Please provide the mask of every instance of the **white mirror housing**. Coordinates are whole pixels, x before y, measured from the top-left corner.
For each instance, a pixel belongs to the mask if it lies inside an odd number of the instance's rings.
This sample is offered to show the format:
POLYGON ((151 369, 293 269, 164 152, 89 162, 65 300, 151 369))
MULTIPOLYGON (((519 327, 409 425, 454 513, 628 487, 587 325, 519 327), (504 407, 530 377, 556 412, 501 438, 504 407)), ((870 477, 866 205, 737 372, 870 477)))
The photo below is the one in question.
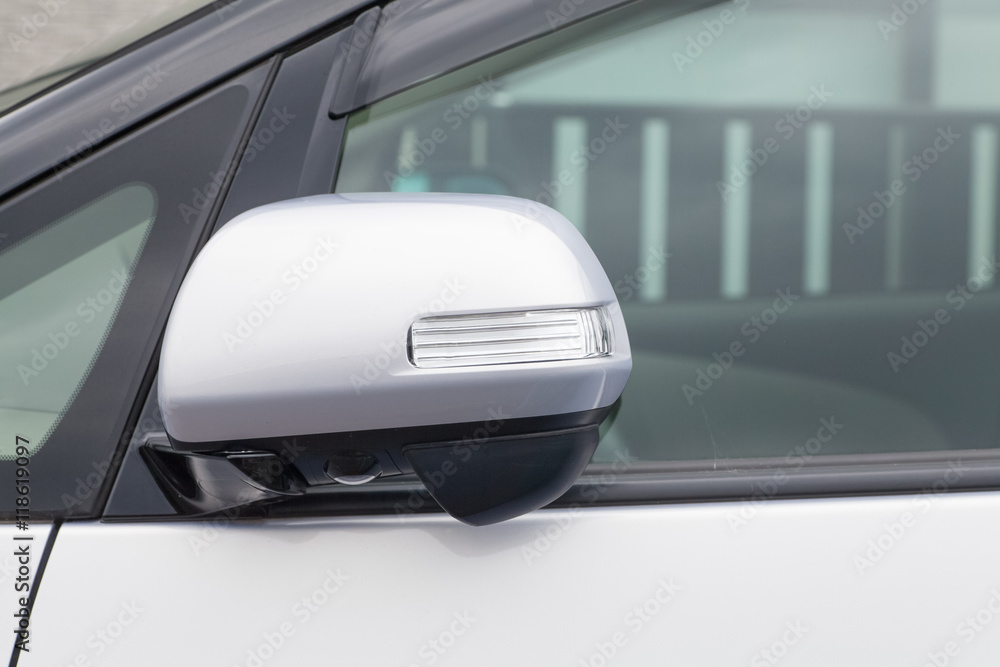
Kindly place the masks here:
MULTIPOLYGON (((596 428, 625 386, 631 367, 628 337, 614 291, 597 258, 573 225, 552 209, 524 200, 493 195, 395 194, 321 195, 260 207, 233 219, 210 240, 189 270, 170 316, 161 351, 158 397, 173 454, 243 460, 236 466, 248 479, 222 485, 198 484, 196 505, 205 510, 232 502, 233 489, 248 485, 252 500, 276 501, 326 487, 416 471, 441 506, 469 523, 489 523, 526 510, 523 503, 484 499, 520 485, 491 463, 477 472, 468 459, 453 462, 466 472, 446 475, 451 491, 429 482, 448 457, 473 459, 455 451, 473 433, 486 431, 485 447, 495 459, 504 447, 531 461, 532 442, 550 455, 561 491, 535 478, 532 504, 549 502, 571 485, 596 445, 596 428), (308 450, 296 461, 282 461, 288 478, 276 484, 244 461, 273 451, 287 438, 303 438, 308 450)), ((169 467, 163 451, 146 456, 150 464, 169 467)))

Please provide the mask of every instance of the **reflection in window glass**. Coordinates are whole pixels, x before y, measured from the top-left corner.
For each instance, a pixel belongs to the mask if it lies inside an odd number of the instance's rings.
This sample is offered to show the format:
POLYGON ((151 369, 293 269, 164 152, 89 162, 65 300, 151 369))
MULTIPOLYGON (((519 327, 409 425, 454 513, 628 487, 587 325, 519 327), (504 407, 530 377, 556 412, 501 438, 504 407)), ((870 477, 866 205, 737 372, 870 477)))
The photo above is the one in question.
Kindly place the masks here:
POLYGON ((556 207, 581 230, 599 257, 622 304, 636 363, 620 409, 602 441, 597 460, 610 460, 618 449, 644 460, 712 460, 778 456, 799 462, 826 455, 990 448, 998 443, 1000 303, 996 286, 999 86, 981 74, 1000 66, 1000 4, 975 0, 931 0, 901 18, 895 2, 761 1, 722 3, 681 17, 642 4, 549 36, 550 50, 531 44, 365 109, 351 119, 337 191, 474 191, 523 197, 556 207), (561 33, 579 35, 572 44, 557 43, 561 33))
POLYGON ((41 447, 73 399, 99 353, 114 319, 153 222, 156 208, 155 193, 144 185, 134 184, 122 188, 69 215, 0 254, 0 453, 0 457, 11 458, 16 434, 45 433, 43 438, 31 443, 32 452, 41 447))

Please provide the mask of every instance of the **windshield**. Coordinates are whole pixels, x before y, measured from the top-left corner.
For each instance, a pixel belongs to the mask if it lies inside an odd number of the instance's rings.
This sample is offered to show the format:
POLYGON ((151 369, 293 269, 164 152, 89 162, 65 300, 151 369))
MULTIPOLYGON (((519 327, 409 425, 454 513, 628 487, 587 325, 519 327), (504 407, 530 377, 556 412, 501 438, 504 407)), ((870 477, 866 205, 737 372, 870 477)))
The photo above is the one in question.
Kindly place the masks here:
POLYGON ((0 114, 37 92, 71 75, 87 65, 114 52, 207 4, 210 0, 71 0, 7 0, 0 4, 0 25, 3 29, 3 37, 0 43, 0 114))

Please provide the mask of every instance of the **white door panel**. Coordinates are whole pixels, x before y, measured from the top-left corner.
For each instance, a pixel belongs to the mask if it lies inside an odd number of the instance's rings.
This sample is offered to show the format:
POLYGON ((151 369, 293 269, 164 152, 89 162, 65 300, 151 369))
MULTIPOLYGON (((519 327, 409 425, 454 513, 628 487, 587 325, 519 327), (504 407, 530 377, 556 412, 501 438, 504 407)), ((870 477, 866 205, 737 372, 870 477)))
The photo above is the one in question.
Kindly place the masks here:
POLYGON ((445 516, 354 518, 232 524, 67 524, 60 529, 33 615, 34 645, 19 665, 402 665, 769 665, 924 665, 930 652, 954 665, 994 665, 1000 647, 1000 579, 1000 493, 967 493, 936 496, 774 501, 758 505, 755 514, 734 530, 739 503, 541 511, 500 525, 473 529, 445 516), (868 542, 889 547, 880 558, 868 542))

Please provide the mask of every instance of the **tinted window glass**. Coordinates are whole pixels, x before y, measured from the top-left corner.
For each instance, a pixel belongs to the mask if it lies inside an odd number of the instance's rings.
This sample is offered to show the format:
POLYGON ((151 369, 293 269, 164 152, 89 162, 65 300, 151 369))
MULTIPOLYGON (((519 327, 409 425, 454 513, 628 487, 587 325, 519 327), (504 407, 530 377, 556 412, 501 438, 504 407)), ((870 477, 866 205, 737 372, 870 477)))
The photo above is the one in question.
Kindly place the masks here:
POLYGON ((911 3, 870 2, 738 0, 679 17, 648 2, 607 15, 391 98, 352 117, 336 191, 422 190, 511 194, 554 206, 579 227, 601 260, 622 303, 636 363, 619 412, 605 435, 597 460, 610 460, 620 448, 644 460, 778 458, 806 447, 808 456, 997 447, 1000 301, 996 289, 999 85, 981 75, 1000 63, 1000 5, 969 0, 911 3))
MULTIPOLYGON (((198 98, 0 205, 0 340, 0 471, 13 479, 12 450, 18 438, 29 441, 32 516, 92 516, 101 503, 127 435, 124 428, 145 380, 171 300, 220 192, 221 174, 225 174, 264 75, 259 69, 198 98)), ((14 514, 14 485, 0 485, 0 513, 14 514)))
POLYGON ((0 254, 0 364, 0 458, 14 458, 16 434, 36 434, 27 449, 32 455, 42 446, 88 374, 104 342, 129 283, 135 263, 148 236, 156 209, 155 194, 147 185, 134 184, 108 194, 0 254))

